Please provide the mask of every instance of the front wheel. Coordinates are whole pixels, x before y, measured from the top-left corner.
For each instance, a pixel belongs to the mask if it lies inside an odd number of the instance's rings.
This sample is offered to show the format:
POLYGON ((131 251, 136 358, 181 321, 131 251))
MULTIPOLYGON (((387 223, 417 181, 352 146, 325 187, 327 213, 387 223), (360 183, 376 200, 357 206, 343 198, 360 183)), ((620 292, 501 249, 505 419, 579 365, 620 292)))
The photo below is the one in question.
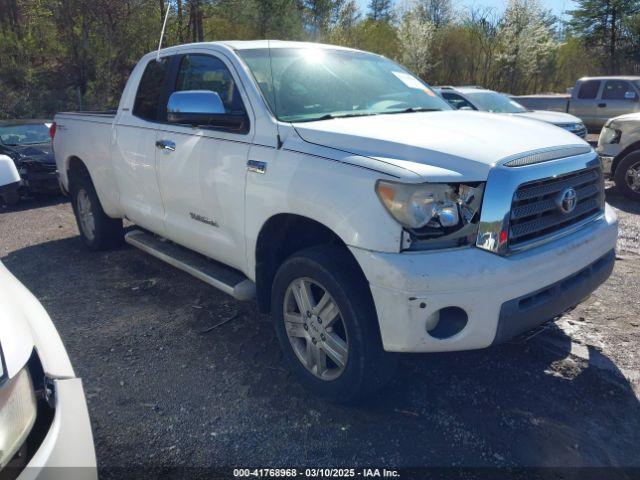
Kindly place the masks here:
POLYGON ((614 175, 615 184, 619 191, 632 200, 640 201, 640 151, 636 151, 625 156, 617 166, 614 175))
POLYGON ((352 402, 382 387, 394 372, 394 356, 383 351, 374 307, 368 285, 347 252, 333 246, 321 246, 311 248, 295 254, 284 262, 275 276, 272 294, 272 314, 278 339, 289 366, 306 387, 323 397, 336 402, 352 402))

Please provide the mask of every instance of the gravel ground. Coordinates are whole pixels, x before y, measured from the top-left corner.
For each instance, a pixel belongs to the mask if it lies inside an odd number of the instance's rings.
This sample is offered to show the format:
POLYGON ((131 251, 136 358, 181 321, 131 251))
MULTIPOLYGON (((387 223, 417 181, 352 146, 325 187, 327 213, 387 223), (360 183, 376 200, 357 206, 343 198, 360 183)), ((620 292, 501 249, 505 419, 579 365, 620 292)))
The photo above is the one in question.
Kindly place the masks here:
POLYGON ((640 357, 637 350, 640 344, 640 205, 624 200, 609 186, 607 200, 618 209, 621 220, 618 260, 612 277, 583 304, 535 337, 483 351, 404 356, 397 376, 389 387, 359 406, 337 406, 314 399, 286 372, 269 320, 248 303, 239 302, 128 246, 108 253, 91 253, 81 244, 70 206, 62 199, 25 201, 18 210, 0 210, 0 255, 4 263, 44 304, 61 334, 78 375, 83 378, 102 477, 119 478, 113 467, 168 468, 179 466, 339 466, 370 465, 379 467, 454 466, 631 466, 640 467, 640 357), (233 317, 229 323, 208 331, 209 326, 233 317))

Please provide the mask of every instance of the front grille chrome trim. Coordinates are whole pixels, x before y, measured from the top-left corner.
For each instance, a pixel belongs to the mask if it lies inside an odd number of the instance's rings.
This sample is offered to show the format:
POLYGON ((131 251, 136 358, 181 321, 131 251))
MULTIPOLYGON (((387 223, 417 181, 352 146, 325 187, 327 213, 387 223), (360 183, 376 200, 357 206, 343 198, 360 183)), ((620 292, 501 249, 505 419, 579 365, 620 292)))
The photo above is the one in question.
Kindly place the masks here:
MULTIPOLYGON (((578 195, 585 200, 598 194, 601 204, 597 212, 560 229, 530 240, 523 241, 519 244, 511 245, 509 241, 514 195, 521 187, 541 182, 543 187, 546 180, 552 185, 554 179, 566 176, 580 177, 577 173, 583 170, 595 169, 601 164, 593 149, 585 153, 568 157, 536 163, 520 168, 509 167, 501 163, 497 164, 490 172, 486 183, 476 243, 476 247, 504 256, 536 247, 572 233, 588 224, 601 218, 604 210, 604 193, 600 187, 596 194, 582 187, 578 188, 578 195)), ((586 188, 593 178, 584 177, 586 188)), ((544 207, 543 201, 538 205, 544 207)), ((516 209, 516 213, 524 211, 516 209)), ((599 174, 600 182, 603 177, 599 174)))
POLYGON ((509 248, 509 254, 513 254, 531 249, 559 239, 572 234, 584 228, 590 224, 605 219, 605 212, 598 212, 598 213, 561 230, 559 230, 551 234, 518 244, 509 248))

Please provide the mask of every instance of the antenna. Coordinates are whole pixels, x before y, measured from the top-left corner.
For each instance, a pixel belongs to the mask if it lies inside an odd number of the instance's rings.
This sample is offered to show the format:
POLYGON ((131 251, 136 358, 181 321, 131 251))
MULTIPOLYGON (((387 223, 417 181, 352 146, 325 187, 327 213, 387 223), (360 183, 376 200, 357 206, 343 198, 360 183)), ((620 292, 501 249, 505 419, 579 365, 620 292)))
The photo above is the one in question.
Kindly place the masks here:
POLYGON ((267 39, 268 50, 269 54, 269 65, 271 77, 271 83, 273 92, 274 112, 275 116, 277 135, 277 147, 278 149, 282 148, 283 143, 280 135, 279 128, 279 121, 277 111, 277 97, 274 77, 273 72, 272 58, 271 51, 270 41, 271 40, 267 39))
POLYGON ((167 2, 167 7, 164 19, 161 33, 157 52, 156 61, 160 61, 160 52, 166 26, 168 18, 169 13, 171 6, 170 2, 167 2))

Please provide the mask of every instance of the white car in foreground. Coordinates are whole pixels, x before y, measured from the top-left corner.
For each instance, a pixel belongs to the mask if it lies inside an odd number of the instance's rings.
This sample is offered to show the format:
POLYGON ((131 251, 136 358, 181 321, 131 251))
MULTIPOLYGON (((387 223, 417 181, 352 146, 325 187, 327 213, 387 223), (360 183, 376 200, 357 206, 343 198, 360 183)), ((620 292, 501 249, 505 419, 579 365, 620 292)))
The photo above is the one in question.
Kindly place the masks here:
POLYGON ((19 190, 21 183, 21 178, 13 160, 6 155, 0 155, 0 199, 7 205, 12 205, 16 203, 19 198, 19 190))
POLYGON ((0 479, 97 479, 95 454, 89 417, 81 380, 76 377, 60 337, 47 313, 37 299, 0 263, 0 479))

